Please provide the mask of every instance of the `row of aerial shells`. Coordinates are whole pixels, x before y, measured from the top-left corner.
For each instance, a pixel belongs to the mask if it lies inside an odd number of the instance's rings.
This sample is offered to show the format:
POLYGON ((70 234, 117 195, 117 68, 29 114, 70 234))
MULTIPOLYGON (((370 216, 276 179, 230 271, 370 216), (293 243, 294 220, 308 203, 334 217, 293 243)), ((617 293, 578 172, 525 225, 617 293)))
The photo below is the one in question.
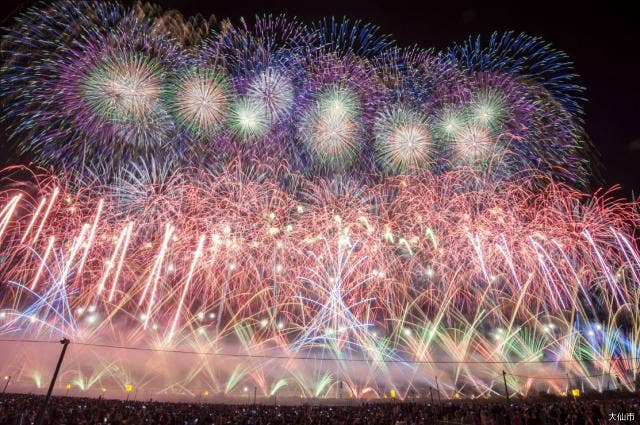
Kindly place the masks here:
POLYGON ((114 2, 79 2, 63 1, 26 10, 2 39, 3 63, 0 74, 4 121, 20 152, 44 164, 81 169, 96 162, 106 162, 113 168, 132 161, 160 160, 182 165, 222 163, 239 156, 252 156, 264 161, 287 162, 292 168, 312 175, 348 172, 372 175, 407 173, 423 168, 437 173, 460 167, 472 168, 498 180, 535 173, 583 185, 587 175, 587 144, 580 123, 579 93, 565 55, 536 38, 511 34, 491 36, 485 45, 472 39, 443 51, 398 48, 374 27, 357 22, 327 20, 311 26, 282 16, 256 18, 253 24, 214 23, 213 19, 185 18, 175 11, 165 12, 153 6, 126 8, 114 2))

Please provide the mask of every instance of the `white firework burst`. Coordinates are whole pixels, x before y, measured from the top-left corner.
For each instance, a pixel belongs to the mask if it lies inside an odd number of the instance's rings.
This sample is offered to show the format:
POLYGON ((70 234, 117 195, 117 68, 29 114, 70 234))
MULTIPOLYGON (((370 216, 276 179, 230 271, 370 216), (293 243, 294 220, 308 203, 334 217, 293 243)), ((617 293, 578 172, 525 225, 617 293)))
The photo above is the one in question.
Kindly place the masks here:
POLYGON ((269 126, 267 113, 262 103, 253 100, 245 96, 237 99, 231 107, 229 121, 229 126, 234 135, 242 141, 247 141, 262 137, 267 133, 269 126))
POLYGON ((179 124, 194 135, 204 137, 213 135, 221 128, 228 116, 232 95, 228 81, 224 74, 214 69, 192 69, 174 80, 169 86, 168 95, 168 104, 179 124))
POLYGON ((300 137, 310 151, 318 161, 325 165, 334 166, 346 165, 351 161, 359 149, 362 132, 360 119, 361 113, 360 99, 352 89, 341 85, 333 85, 322 91, 316 100, 304 114, 299 130, 300 137))
POLYGON ((495 139, 490 131, 480 126, 474 125, 467 125, 462 127, 455 137, 453 143, 453 148, 456 158, 466 165, 473 166, 481 166, 486 164, 495 152, 496 148, 495 139))
POLYGON ((404 172, 411 169, 427 167, 432 162, 434 151, 434 144, 427 117, 422 113, 400 107, 396 107, 379 114, 374 126, 375 144, 379 162, 387 172, 396 173, 404 172))
POLYGON ((294 91, 292 83, 290 79, 278 70, 272 68, 268 68, 256 76, 251 83, 247 91, 247 97, 258 103, 262 104, 266 112, 269 124, 274 124, 278 122, 288 115, 292 107, 294 96, 294 91))

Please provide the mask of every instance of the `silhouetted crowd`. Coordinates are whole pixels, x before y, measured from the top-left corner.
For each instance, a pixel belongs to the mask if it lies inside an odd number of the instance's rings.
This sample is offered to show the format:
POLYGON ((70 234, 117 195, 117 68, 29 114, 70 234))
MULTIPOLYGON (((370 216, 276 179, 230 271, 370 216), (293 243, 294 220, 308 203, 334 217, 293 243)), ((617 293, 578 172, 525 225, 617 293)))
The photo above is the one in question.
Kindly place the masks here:
MULTIPOLYGON (((285 406, 152 402, 131 401, 61 397, 52 397, 43 424, 52 425, 116 424, 121 425, 155 424, 168 425, 333 425, 420 425, 424 424, 445 425, 463 424, 482 425, 574 425, 627 424, 640 423, 640 400, 628 395, 623 398, 611 396, 597 399, 579 398, 517 400, 510 404, 497 400, 449 401, 434 405, 424 402, 382 402, 360 403, 347 406, 309 405, 285 406)), ((34 423, 44 400, 42 396, 15 394, 0 395, 0 425, 28 425, 34 423)))

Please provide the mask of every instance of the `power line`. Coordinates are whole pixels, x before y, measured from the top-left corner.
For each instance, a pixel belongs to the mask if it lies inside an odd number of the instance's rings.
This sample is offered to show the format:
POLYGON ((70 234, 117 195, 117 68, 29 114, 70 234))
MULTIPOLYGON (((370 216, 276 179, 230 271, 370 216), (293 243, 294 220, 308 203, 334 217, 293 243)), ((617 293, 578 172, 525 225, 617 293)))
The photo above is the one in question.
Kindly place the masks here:
MULTIPOLYGON (((565 375, 563 376, 533 376, 507 373, 507 375, 520 378, 534 379, 545 380, 570 380, 570 378, 565 375)), ((607 373, 602 374, 586 375, 574 375, 575 377, 582 378, 593 378, 607 376, 607 373)))
MULTIPOLYGON (((506 360, 502 361, 498 360, 494 361, 468 360, 464 361, 446 360, 442 361, 436 360, 416 360, 384 359, 380 360, 374 359, 362 359, 331 357, 297 356, 273 355, 263 354, 231 353, 206 351, 202 352, 172 349, 163 349, 147 347, 135 347, 92 343, 76 342, 72 345, 91 347, 153 352, 221 357, 292 360, 333 361, 356 362, 368 363, 368 362, 420 364, 559 364, 581 362, 595 360, 593 359, 549 360, 520 360, 510 361, 506 360)), ((0 339, 0 342, 29 343, 58 343, 58 341, 46 340, 20 339, 0 339)), ((638 357, 626 357, 614 356, 616 357, 598 359, 598 361, 619 360, 638 360, 638 357)))

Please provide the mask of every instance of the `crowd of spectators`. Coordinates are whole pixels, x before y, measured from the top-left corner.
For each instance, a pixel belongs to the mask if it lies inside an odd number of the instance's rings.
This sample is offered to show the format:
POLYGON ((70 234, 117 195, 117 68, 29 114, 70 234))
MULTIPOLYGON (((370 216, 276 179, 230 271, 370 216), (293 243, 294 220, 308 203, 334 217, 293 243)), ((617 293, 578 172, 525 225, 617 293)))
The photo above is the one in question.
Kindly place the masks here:
MULTIPOLYGON (((514 400, 510 403, 501 400, 447 401, 432 404, 427 401, 353 403, 347 406, 313 405, 269 405, 150 402, 66 397, 51 397, 43 424, 58 425, 110 424, 125 425, 153 424, 168 425, 328 425, 332 424, 341 425, 420 425, 424 424, 447 425, 462 424, 485 425, 587 425, 640 423, 640 399, 628 395, 594 398, 530 399, 514 400)), ((35 423, 38 412, 45 400, 41 395, 3 394, 0 398, 0 425, 27 425, 35 423)))

